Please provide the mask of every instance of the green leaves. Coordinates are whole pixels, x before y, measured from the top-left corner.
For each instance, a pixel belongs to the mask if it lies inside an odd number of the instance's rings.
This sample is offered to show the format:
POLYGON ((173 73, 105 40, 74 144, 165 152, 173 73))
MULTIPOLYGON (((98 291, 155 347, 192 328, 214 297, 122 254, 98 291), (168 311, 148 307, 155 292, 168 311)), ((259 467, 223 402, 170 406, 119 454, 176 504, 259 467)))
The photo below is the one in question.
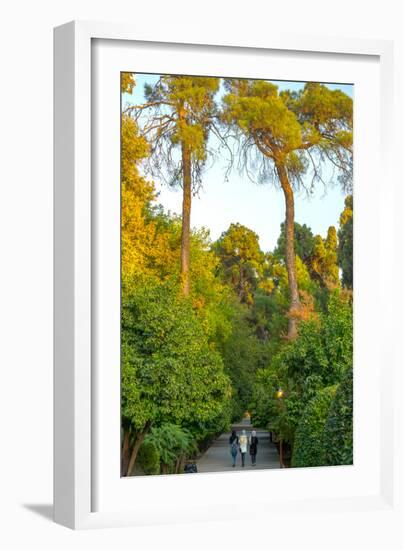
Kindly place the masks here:
MULTIPOLYGON (((216 101, 220 80, 216 78, 166 75, 145 89, 146 103, 128 108, 122 117, 122 297, 121 370, 122 422, 125 432, 125 453, 136 452, 144 436, 139 458, 145 473, 156 473, 161 465, 171 471, 181 456, 191 452, 195 441, 228 428, 230 416, 237 418, 252 405, 253 423, 272 429, 294 448, 294 465, 316 465, 322 463, 349 463, 352 450, 352 383, 343 381, 352 366, 352 309, 348 292, 340 289, 339 266, 343 274, 343 287, 352 287, 352 198, 347 200, 338 235, 332 226, 326 238, 314 236, 308 226, 293 225, 293 190, 302 186, 312 194, 317 180, 322 180, 321 163, 332 163, 345 188, 351 184, 352 136, 352 100, 344 94, 316 83, 307 83, 301 92, 279 92, 276 85, 262 80, 226 79, 221 113, 216 101), (189 195, 197 193, 208 156, 209 135, 220 133, 231 154, 251 161, 248 174, 262 182, 270 180, 281 185, 288 202, 287 235, 283 224, 276 251, 265 254, 260 248, 256 233, 236 222, 212 245, 207 228, 190 230, 187 248, 190 257, 188 298, 180 290, 181 240, 183 221, 155 204, 157 187, 143 176, 149 168, 154 177, 184 187, 185 173, 189 195), (300 326, 297 337, 285 340, 293 291, 302 307, 291 311, 300 326), (284 388, 284 398, 276 399, 277 387, 284 388), (234 128, 240 140, 234 150, 234 128), (339 438, 342 446, 331 454, 339 438)), ((122 92, 131 92, 135 83, 132 74, 122 79, 122 92)))
POLYGON ((195 193, 201 183, 201 176, 207 157, 207 145, 210 131, 217 113, 215 97, 220 85, 220 79, 209 77, 177 76, 163 75, 154 86, 146 85, 144 90, 147 103, 134 110, 137 119, 142 133, 152 145, 150 160, 150 167, 152 174, 164 180, 170 185, 182 185, 183 175, 183 169, 180 151, 185 149, 189 154, 192 167, 192 188, 195 193))
POLYGON ((145 475, 154 475, 160 473, 160 452, 159 448, 152 439, 147 438, 147 435, 139 450, 138 461, 141 468, 145 475))
POLYGON ((297 101, 293 104, 293 109, 302 121, 309 121, 327 139, 329 138, 328 133, 334 132, 342 128, 351 130, 352 126, 353 108, 353 102, 351 98, 339 90, 331 90, 322 84, 310 82, 306 84, 297 101))
POLYGON ((344 287, 352 289, 353 285, 353 199, 351 194, 345 198, 345 207, 340 217, 340 228, 338 234, 339 241, 338 252, 338 259, 339 265, 342 270, 342 282, 344 287))
POLYGON ((338 386, 331 386, 318 391, 316 395, 310 400, 304 410, 296 431, 292 459, 292 467, 305 467, 322 466, 326 464, 324 441, 324 431, 328 416, 329 409, 336 392, 338 386))
POLYGON ((254 138, 258 146, 266 146, 268 155, 284 154, 298 148, 301 144, 301 128, 294 113, 288 109, 278 94, 276 86, 260 81, 250 81, 246 89, 244 83, 239 86, 236 81, 230 84, 231 93, 227 94, 224 99, 224 120, 240 128, 243 133, 254 138))
MULTIPOLYGON (((178 458, 182 455, 187 455, 195 452, 197 448, 193 437, 189 431, 177 425, 164 422, 161 426, 152 428, 151 432, 146 437, 143 444, 147 447, 152 446, 155 448, 158 454, 159 461, 166 466, 172 468, 178 458)), ((149 457, 150 462, 150 458, 155 461, 155 457, 149 457)))
POLYGON ((325 465, 348 465, 353 464, 353 370, 352 363, 344 373, 342 379, 334 399, 331 404, 323 436, 325 460, 325 465))
POLYGON ((351 98, 339 90, 331 90, 324 85, 317 83, 306 83, 303 90, 299 92, 284 91, 280 93, 274 84, 258 80, 226 79, 225 86, 228 93, 223 97, 222 121, 238 130, 243 139, 242 152, 246 157, 244 163, 249 175, 252 170, 258 179, 270 178, 277 183, 279 166, 286 167, 288 176, 294 185, 301 185, 312 192, 314 182, 318 180, 326 184, 321 174, 321 165, 324 161, 332 163, 344 188, 351 186, 352 176, 351 164, 352 158, 352 143, 353 103, 351 98), (301 177, 308 172, 310 167, 313 173, 310 188, 301 177), (255 152, 261 155, 261 164, 256 163, 255 152), (271 162, 278 168, 274 171, 267 168, 271 162), (248 153, 252 157, 248 166, 248 153))
MULTIPOLYGON (((298 338, 282 346, 274 356, 269 366, 257 376, 253 397, 252 417, 254 422, 263 427, 268 425, 282 438, 299 448, 296 460, 299 466, 303 465, 305 453, 309 453, 309 442, 304 443, 304 436, 300 436, 297 443, 298 430, 304 430, 304 434, 312 428, 311 436, 319 441, 322 436, 321 431, 327 421, 325 406, 332 390, 326 389, 340 384, 348 372, 352 372, 353 353, 352 308, 349 297, 336 290, 330 296, 326 312, 319 315, 319 318, 300 322, 298 338), (280 400, 275 397, 277 387, 282 387, 286 396, 280 400), (315 416, 317 411, 322 411, 319 421, 315 416), (300 428, 301 417, 305 419, 300 428), (311 416, 313 425, 309 427, 311 416)), ((330 429, 350 441, 348 419, 352 420, 352 409, 345 410, 345 416, 341 425, 337 424, 337 413, 342 405, 335 407, 330 429)), ((323 454, 314 460, 323 460, 323 454)), ((342 391, 346 393, 346 382, 342 391)), ((318 457, 317 451, 311 450, 318 457)), ((335 436, 332 440, 336 446, 335 436)))
POLYGON ((159 423, 169 421, 176 423, 207 423, 213 418, 222 414, 226 401, 230 396, 230 388, 228 379, 224 373, 222 361, 218 353, 210 349, 201 325, 192 308, 190 301, 183 298, 175 285, 148 282, 145 286, 137 286, 129 295, 125 295, 122 310, 122 415, 137 429, 141 429, 146 422, 159 423))
POLYGON ((253 231, 238 223, 231 224, 228 230, 222 234, 218 241, 214 244, 214 249, 221 261, 224 279, 233 287, 237 294, 240 302, 251 304, 253 300, 252 292, 256 289, 259 277, 262 273, 264 256, 259 246, 258 237, 253 231))

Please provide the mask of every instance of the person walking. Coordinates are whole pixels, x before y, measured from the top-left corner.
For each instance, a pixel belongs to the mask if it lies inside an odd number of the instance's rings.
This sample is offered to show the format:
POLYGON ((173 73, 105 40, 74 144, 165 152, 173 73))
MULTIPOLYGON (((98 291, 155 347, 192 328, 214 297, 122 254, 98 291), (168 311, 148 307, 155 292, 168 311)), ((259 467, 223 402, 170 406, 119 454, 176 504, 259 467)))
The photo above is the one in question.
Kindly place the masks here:
POLYGON ((242 433, 239 439, 239 445, 241 454, 242 466, 243 468, 245 465, 245 457, 247 452, 247 448, 248 440, 245 430, 242 430, 242 433))
POLYGON ((233 430, 229 439, 230 449, 231 454, 232 458, 232 467, 235 467, 236 463, 237 453, 238 455, 239 439, 235 430, 233 430))
POLYGON ((257 453, 258 439, 256 435, 256 431, 254 430, 253 430, 250 437, 249 442, 249 450, 251 457, 252 466, 256 466, 256 457, 257 453))

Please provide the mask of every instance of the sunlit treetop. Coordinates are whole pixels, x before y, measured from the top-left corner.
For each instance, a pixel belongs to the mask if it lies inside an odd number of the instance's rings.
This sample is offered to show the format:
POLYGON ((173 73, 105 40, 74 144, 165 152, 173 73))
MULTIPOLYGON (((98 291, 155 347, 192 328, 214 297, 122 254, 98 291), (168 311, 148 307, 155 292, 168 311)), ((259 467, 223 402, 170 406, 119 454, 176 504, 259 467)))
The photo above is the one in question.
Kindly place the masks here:
POLYGON ((121 72, 121 93, 127 93, 131 94, 136 84, 135 81, 134 74, 132 73, 123 72, 122 74, 121 72))
POLYGON ((306 182, 301 177, 311 169, 311 187, 316 180, 323 180, 321 166, 324 160, 329 161, 343 186, 348 189, 351 185, 352 167, 352 144, 353 100, 341 90, 331 90, 321 83, 306 83, 301 91, 284 91, 279 93, 277 86, 267 81, 255 80, 225 79, 225 86, 227 93, 223 98, 224 107, 222 115, 223 122, 231 125, 244 136, 241 152, 246 163, 249 155, 255 152, 256 147, 261 154, 261 164, 258 176, 262 180, 270 178, 276 180, 273 166, 284 166, 294 185, 301 184, 306 188, 306 182))
POLYGON ((182 180, 182 162, 180 156, 180 148, 184 147, 190 153, 192 165, 192 181, 193 191, 196 192, 201 183, 201 173, 207 159, 207 147, 209 132, 214 129, 214 119, 217 115, 217 109, 214 98, 219 88, 220 79, 207 77, 177 76, 164 75, 154 85, 146 84, 144 88, 145 98, 144 105, 130 106, 126 111, 135 117, 143 134, 151 144, 150 166, 151 172, 172 185, 181 184, 182 180))

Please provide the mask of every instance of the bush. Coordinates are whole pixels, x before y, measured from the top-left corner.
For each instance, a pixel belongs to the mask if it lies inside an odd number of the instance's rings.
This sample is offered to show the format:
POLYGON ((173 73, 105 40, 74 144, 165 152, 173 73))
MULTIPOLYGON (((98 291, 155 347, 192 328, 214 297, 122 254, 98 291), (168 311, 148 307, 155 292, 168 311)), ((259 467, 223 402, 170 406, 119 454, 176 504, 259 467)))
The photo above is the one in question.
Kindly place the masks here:
POLYGON ((329 414, 324 433, 324 439, 325 459, 327 465, 348 465, 353 464, 353 369, 351 365, 345 372, 329 411, 329 414))
POLYGON ((174 424, 167 423, 157 427, 152 428, 150 433, 146 436, 145 441, 153 444, 158 451, 159 459, 162 466, 169 471, 174 470, 177 461, 196 451, 197 449, 195 441, 192 435, 189 431, 174 424))
POLYGON ((162 284, 150 282, 143 285, 138 284, 129 294, 125 294, 122 299, 122 415, 126 423, 134 425, 136 430, 141 431, 147 422, 153 425, 159 425, 163 422, 179 424, 192 423, 203 425, 221 416, 231 395, 230 381, 224 370, 222 358, 208 341, 202 324, 195 312, 190 301, 182 296, 178 287, 170 282, 162 284))
POLYGON ((153 441, 145 440, 142 444, 139 450, 138 462, 143 471, 147 475, 154 475, 159 474, 160 470, 160 454, 158 449, 153 441))
POLYGON ((336 392, 337 386, 333 386, 322 389, 317 395, 309 401, 304 410, 296 431, 292 459, 292 467, 306 467, 321 466, 325 465, 324 430, 327 420, 329 409, 336 392))

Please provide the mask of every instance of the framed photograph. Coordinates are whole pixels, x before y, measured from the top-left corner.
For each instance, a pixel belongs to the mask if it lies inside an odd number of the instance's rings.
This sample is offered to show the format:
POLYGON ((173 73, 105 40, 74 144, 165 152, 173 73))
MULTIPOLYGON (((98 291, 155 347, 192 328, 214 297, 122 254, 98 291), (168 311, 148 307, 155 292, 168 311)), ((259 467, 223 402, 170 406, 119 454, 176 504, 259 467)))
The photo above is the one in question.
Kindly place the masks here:
POLYGON ((392 127, 392 44, 388 42, 272 35, 262 43, 238 40, 228 45, 208 36, 203 44, 184 37, 147 37, 128 26, 93 23, 68 23, 55 29, 55 521, 73 528, 81 528, 250 517, 277 513, 286 505, 295 515, 308 508, 311 514, 344 510, 393 512, 393 399, 388 389, 392 383, 394 354, 387 342, 388 289, 395 285, 393 272, 382 269, 382 261, 393 249, 391 230, 394 190, 389 176, 392 127))

